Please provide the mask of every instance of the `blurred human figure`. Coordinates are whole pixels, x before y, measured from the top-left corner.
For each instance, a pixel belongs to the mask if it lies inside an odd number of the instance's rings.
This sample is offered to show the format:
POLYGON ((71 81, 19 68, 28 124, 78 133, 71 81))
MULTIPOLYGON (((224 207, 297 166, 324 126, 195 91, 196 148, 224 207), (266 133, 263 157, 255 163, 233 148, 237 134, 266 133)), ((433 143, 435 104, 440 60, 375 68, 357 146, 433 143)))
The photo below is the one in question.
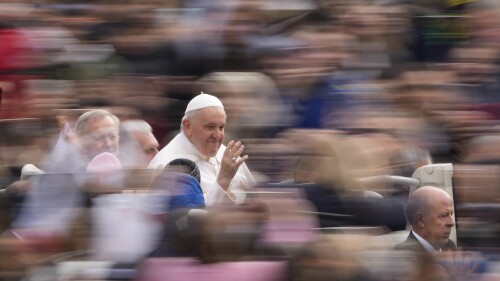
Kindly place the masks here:
POLYGON ((65 117, 59 117, 58 122, 61 129, 56 142, 53 148, 47 157, 46 161, 47 165, 43 170, 47 172, 62 172, 71 173, 79 171, 85 171, 88 163, 98 155, 104 152, 111 153, 118 158, 119 146, 119 118, 108 111, 103 109, 94 109, 86 112, 80 115, 73 126, 72 122, 65 117))
POLYGON ((258 72, 214 72, 202 77, 199 81, 203 91, 209 92, 221 99, 228 118, 225 130, 225 136, 230 139, 233 135, 242 138, 259 138, 272 136, 281 129, 289 125, 291 116, 285 107, 274 82, 270 77, 258 72))
POLYGON ((152 185, 152 189, 157 190, 167 190, 169 199, 168 200, 167 212, 170 212, 176 209, 189 208, 205 208, 205 202, 200 184, 200 171, 197 165, 191 160, 179 158, 168 163, 161 174, 155 180, 152 185))
POLYGON ((307 245, 291 257, 290 262, 291 280, 295 281, 312 280, 348 280, 352 281, 359 280, 373 280, 364 266, 356 253, 366 241, 354 235, 348 238, 335 235, 321 237, 317 240, 307 245))
POLYGON ((163 232, 160 240, 157 246, 151 252, 148 257, 196 257, 200 255, 201 249, 201 245, 203 242, 202 235, 208 215, 208 211, 197 209, 179 209, 175 210, 169 214, 163 228, 163 232))
MULTIPOLYGON (((396 149, 390 156, 390 164, 392 168, 392 174, 398 176, 411 177, 416 170, 421 167, 432 164, 432 158, 429 152, 421 148, 415 146, 411 146, 407 145, 396 149)), ((411 186, 398 183, 393 183, 391 187, 391 196, 397 197, 402 199, 405 201, 408 199, 411 187, 411 186)))
POLYGON ((407 217, 412 227, 412 231, 404 242, 396 245, 396 250, 403 250, 412 251, 420 261, 420 271, 434 271, 439 272, 441 279, 437 280, 457 280, 457 278, 469 279, 470 274, 484 273, 487 267, 487 264, 478 252, 465 252, 461 250, 457 250, 455 243, 449 239, 452 229, 455 226, 454 217, 453 199, 443 190, 432 186, 425 186, 418 189, 410 195, 406 210, 407 217))
MULTIPOLYGON (((451 65, 455 73, 461 84, 459 89, 464 92, 468 100, 462 103, 462 108, 470 111, 484 114, 482 119, 476 121, 476 126, 480 126, 492 119, 496 120, 500 119, 500 111, 499 107, 500 99, 498 95, 500 88, 500 67, 498 61, 500 54, 497 47, 493 45, 478 43, 477 43, 454 48, 450 53, 451 65)), ((464 121, 469 121, 470 117, 466 119, 465 117, 461 118, 464 121)))
POLYGON ((101 109, 96 109, 83 113, 78 119, 73 127, 65 117, 61 117, 62 121, 60 121, 61 133, 50 160, 59 159, 55 162, 62 162, 69 161, 67 155, 76 153, 75 149, 79 150, 78 156, 72 155, 71 158, 80 158, 81 167, 88 163, 97 156, 105 152, 111 153, 119 159, 124 168, 136 168, 145 167, 158 151, 159 144, 152 132, 152 128, 146 121, 138 119, 128 120, 121 122, 117 116, 107 110, 101 109))
POLYGON ((468 17, 466 17, 466 22, 470 37, 470 41, 481 43, 491 44, 493 47, 500 39, 500 21, 497 16, 500 10, 499 2, 494 0, 483 0, 481 1, 468 1, 466 10, 468 17))
POLYGON ((394 231, 404 229, 406 225, 404 214, 404 204, 399 200, 392 198, 382 198, 370 196, 373 192, 367 193, 364 187, 354 180, 365 175, 360 170, 366 172, 369 168, 371 159, 367 155, 363 155, 365 149, 361 146, 353 146, 354 138, 331 133, 310 133, 307 137, 302 136, 302 146, 300 151, 304 154, 299 157, 294 168, 293 182, 303 189, 307 199, 313 203, 318 212, 331 214, 333 216, 319 216, 320 224, 324 227, 344 225, 385 226, 394 231))
POLYGON ((265 204, 259 201, 249 201, 239 205, 229 205, 210 207, 209 211, 197 209, 178 209, 170 213, 164 226, 163 236, 157 248, 151 253, 149 257, 196 257, 203 263, 215 263, 241 260, 258 252, 258 241, 262 233, 263 224, 268 220, 269 212, 265 204))
MULTIPOLYGON (((109 162, 102 159, 107 154, 116 159, 116 166, 122 167, 116 156, 119 150, 118 145, 119 138, 118 133, 119 119, 106 110, 99 109, 86 112, 79 117, 73 129, 67 120, 64 124, 56 145, 47 159, 48 164, 44 169, 47 173, 38 170, 34 172, 41 174, 26 193, 26 197, 21 207, 19 214, 13 222, 12 228, 18 238, 42 244, 49 244, 53 241, 60 242, 70 237, 73 224, 78 218, 81 213, 82 202, 88 199, 82 191, 82 183, 77 172, 96 171, 95 167, 109 168, 109 162)), ((52 250, 57 251, 59 245, 52 250)))
POLYGON ((24 201, 26 195, 34 186, 36 181, 36 177, 45 173, 33 164, 27 164, 23 166, 19 180, 15 181, 4 188, 0 190, 0 200, 2 200, 3 205, 5 209, 1 210, 0 212, 4 212, 0 216, 7 216, 7 223, 0 225, 2 233, 8 227, 10 227, 10 223, 16 218, 19 213, 24 201))
POLYGON ((454 216, 453 200, 445 191, 435 187, 429 186, 425 186, 418 189, 411 194, 406 208, 406 215, 412 227, 412 230, 407 239, 402 243, 397 245, 395 249, 412 250, 424 250, 431 254, 447 250, 456 250, 456 245, 449 239, 452 229, 455 224, 453 214, 454 216))
POLYGON ((173 159, 180 158, 185 158, 195 162, 199 166, 201 177, 201 184, 207 205, 225 202, 243 202, 245 198, 245 191, 256 183, 245 162, 248 158, 247 154, 241 157, 244 147, 240 141, 229 141, 227 148, 223 144, 226 116, 222 102, 214 96, 202 93, 191 100, 186 109, 181 126, 181 132, 164 148, 153 158, 148 167, 153 168, 162 168, 173 159))
POLYGON ((159 147, 159 143, 152 132, 152 128, 145 120, 128 120, 121 122, 122 136, 120 143, 121 149, 134 149, 136 153, 131 153, 124 150, 122 157, 139 166, 146 166, 155 157, 158 152, 159 147))
POLYGON ((167 190, 167 201, 164 209, 168 215, 163 225, 162 236, 158 245, 150 254, 150 256, 187 256, 194 255, 197 251, 201 238, 197 236, 201 231, 201 220, 207 212, 202 210, 205 206, 205 202, 200 184, 200 171, 197 165, 191 160, 179 158, 173 160, 167 164, 162 173, 155 180, 152 185, 152 190, 162 191, 167 190))
POLYGON ((86 112, 79 117, 75 125, 75 131, 82 153, 86 158, 89 161, 98 155, 104 152, 108 152, 117 155, 119 151, 119 127, 120 121, 116 116, 105 110, 101 109, 97 109, 86 112))
POLYGON ((30 115, 30 98, 27 92, 26 79, 33 79, 34 75, 29 75, 29 70, 37 67, 36 61, 32 59, 36 54, 36 50, 33 48, 31 35, 27 34, 24 27, 17 26, 20 20, 29 13, 29 5, 15 5, 12 3, 2 3, 0 9, 0 40, 3 44, 0 44, 0 86, 3 90, 3 105, 0 110, 0 119, 27 117, 30 115))

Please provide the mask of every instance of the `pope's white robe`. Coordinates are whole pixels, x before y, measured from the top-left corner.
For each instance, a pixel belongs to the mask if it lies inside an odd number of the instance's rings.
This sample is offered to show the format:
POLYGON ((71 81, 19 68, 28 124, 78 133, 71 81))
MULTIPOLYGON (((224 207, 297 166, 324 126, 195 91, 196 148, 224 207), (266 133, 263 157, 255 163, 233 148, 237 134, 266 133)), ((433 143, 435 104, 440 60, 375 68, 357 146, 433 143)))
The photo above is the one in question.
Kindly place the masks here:
POLYGON ((201 179, 201 185, 204 195, 206 206, 222 203, 233 202, 240 203, 244 202, 246 195, 246 191, 250 188, 255 185, 255 181, 251 173, 245 163, 240 166, 235 176, 231 182, 229 187, 230 193, 226 193, 222 187, 217 182, 217 177, 219 173, 221 165, 221 159, 227 146, 221 145, 215 157, 207 157, 200 153, 182 131, 154 157, 147 168, 154 169, 162 169, 170 162, 175 159, 182 158, 189 159, 197 164, 200 171, 201 179))

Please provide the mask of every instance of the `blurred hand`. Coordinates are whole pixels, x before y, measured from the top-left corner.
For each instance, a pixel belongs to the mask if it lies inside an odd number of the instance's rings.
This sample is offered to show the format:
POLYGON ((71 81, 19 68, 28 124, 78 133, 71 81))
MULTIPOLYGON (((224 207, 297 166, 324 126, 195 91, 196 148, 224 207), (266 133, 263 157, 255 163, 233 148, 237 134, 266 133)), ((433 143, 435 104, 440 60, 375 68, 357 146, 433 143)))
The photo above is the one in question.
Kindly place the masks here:
POLYGON ((456 251, 446 251, 438 254, 438 257, 445 267, 450 275, 455 276, 466 276, 473 273, 477 272, 478 268, 479 268, 482 261, 480 254, 478 252, 462 251, 460 248, 456 251))
POLYGON ((29 180, 19 180, 12 183, 8 186, 6 187, 6 191, 8 194, 15 195, 24 195, 30 191, 32 186, 32 182, 29 180))
POLYGON ((248 155, 240 156, 244 149, 244 145, 239 141, 236 142, 232 139, 228 144, 222 158, 221 165, 217 182, 223 189, 227 191, 230 185, 230 183, 236 174, 239 167, 248 159, 248 155))
POLYGON ((69 142, 75 142, 78 140, 77 139, 76 135, 72 129, 69 121, 68 120, 67 116, 64 116, 60 115, 56 117, 58 125, 58 126, 62 133, 65 140, 69 142))

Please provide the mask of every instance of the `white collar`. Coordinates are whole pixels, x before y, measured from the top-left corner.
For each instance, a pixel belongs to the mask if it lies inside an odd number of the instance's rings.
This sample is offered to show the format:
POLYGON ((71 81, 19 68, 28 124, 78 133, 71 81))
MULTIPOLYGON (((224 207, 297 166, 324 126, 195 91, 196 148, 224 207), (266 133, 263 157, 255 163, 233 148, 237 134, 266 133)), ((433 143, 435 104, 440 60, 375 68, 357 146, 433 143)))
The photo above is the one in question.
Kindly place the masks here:
POLYGON ((442 250, 437 250, 426 240, 420 236, 415 232, 413 230, 411 231, 415 237, 419 242, 425 249, 427 252, 433 254, 441 251, 442 250))
POLYGON ((187 143, 189 143, 189 152, 193 154, 199 159, 203 161, 210 162, 208 163, 216 164, 217 162, 215 157, 208 157, 202 154, 190 141, 183 131, 181 134, 184 140, 183 141, 187 143))

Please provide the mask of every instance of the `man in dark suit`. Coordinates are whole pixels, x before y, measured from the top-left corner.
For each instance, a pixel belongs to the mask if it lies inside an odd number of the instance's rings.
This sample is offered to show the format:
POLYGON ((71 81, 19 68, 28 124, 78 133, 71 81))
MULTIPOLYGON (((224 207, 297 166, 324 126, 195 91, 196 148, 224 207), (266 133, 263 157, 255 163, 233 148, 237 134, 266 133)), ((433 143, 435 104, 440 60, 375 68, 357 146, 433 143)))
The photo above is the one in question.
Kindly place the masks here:
POLYGON ((397 245, 395 249, 406 250, 423 250, 431 254, 448 250, 456 250, 456 245, 449 239, 452 229, 455 224, 453 214, 454 214, 452 198, 443 190, 432 186, 425 186, 418 189, 410 195, 406 209, 406 216, 412 226, 412 230, 407 239, 402 243, 397 245))
POLYGON ((476 253, 474 254, 458 251, 456 245, 449 238, 451 231, 455 224, 453 214, 453 202, 451 197, 443 190, 432 186, 426 186, 418 189, 410 195, 406 209, 406 216, 412 226, 412 230, 407 239, 402 243, 396 246, 396 250, 405 250, 412 251, 418 260, 418 265, 419 275, 416 280, 454 280, 458 278, 466 279, 471 274, 484 273, 487 267, 487 262, 476 253))

